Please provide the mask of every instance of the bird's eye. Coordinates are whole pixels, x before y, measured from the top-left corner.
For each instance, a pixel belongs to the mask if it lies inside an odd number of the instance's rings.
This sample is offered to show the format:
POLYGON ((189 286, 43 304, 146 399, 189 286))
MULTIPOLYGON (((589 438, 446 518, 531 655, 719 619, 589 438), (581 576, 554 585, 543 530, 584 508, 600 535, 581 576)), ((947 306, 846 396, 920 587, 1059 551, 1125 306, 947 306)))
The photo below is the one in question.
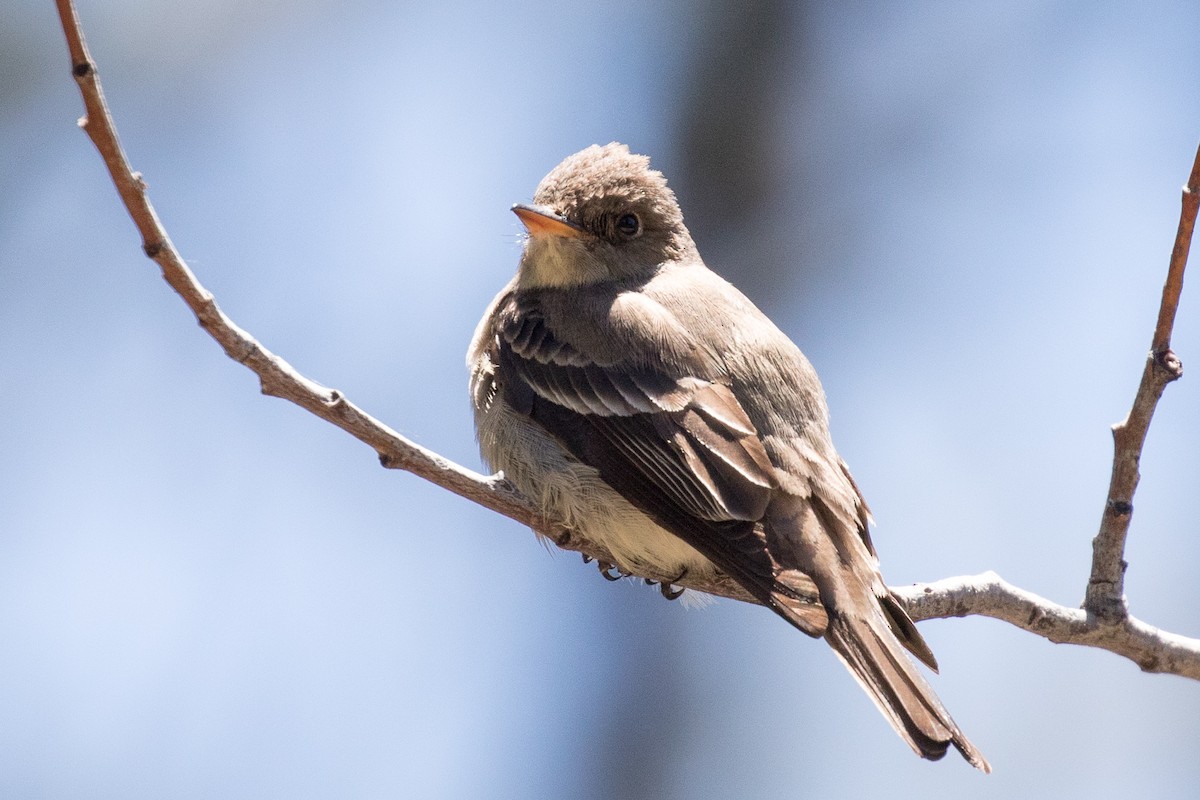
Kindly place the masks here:
POLYGON ((616 222, 616 229, 619 234, 626 238, 635 238, 641 231, 641 226, 639 218, 635 214, 627 213, 620 216, 616 222))

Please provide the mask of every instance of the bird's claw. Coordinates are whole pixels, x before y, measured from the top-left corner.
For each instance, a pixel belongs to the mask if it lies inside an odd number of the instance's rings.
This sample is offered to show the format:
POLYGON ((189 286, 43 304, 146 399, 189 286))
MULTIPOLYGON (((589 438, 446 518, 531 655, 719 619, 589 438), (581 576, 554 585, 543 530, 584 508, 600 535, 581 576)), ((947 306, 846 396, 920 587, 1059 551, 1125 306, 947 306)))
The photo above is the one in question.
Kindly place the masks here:
POLYGON ((680 587, 676 589, 675 584, 687 575, 688 569, 685 567, 675 578, 669 581, 658 582, 647 580, 646 583, 652 585, 657 583, 661 594, 666 600, 676 600, 685 592, 685 588, 680 587))
POLYGON ((610 563, 601 561, 596 562, 601 575, 608 581, 617 581, 624 577, 628 577, 630 573, 610 563), (616 574, 610 572, 616 568, 616 574))
MULTIPOLYGON (((675 588, 674 584, 682 579, 687 575, 688 571, 686 567, 673 579, 665 582, 647 578, 643 578, 646 585, 652 586, 657 585, 662 596, 669 601, 677 599, 685 592, 684 588, 675 588)), ((614 582, 633 574, 609 562, 597 560, 596 563, 600 573, 606 580, 614 582)), ((582 559, 588 564, 592 559, 585 554, 582 559)))
POLYGON ((685 588, 676 588, 670 583, 659 583, 659 590, 663 597, 669 601, 678 599, 685 592, 685 588))

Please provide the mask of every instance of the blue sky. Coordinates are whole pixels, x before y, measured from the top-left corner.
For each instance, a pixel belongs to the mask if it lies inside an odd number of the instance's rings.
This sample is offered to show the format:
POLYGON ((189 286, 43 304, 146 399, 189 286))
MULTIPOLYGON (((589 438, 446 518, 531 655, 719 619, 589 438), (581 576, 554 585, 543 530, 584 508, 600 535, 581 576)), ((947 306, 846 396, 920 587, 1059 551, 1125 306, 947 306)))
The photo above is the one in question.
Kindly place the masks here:
MULTIPOLYGON (((525 530, 408 475, 381 470, 369 449, 296 408, 260 395, 252 375, 226 358, 157 276, 76 118, 82 112, 56 21, 45 3, 16 2, 0 23, 0 387, 5 395, 0 451, 0 795, 19 797, 748 797, 765 796, 1190 797, 1199 779, 1200 690, 1184 679, 1146 675, 1112 654, 1054 645, 998 622, 976 618, 922 624, 942 666, 937 691, 997 770, 985 779, 954 759, 931 766, 907 751, 829 652, 759 609, 723 601, 701 610, 663 602, 649 587, 607 583, 569 554, 550 554, 525 530)), ((1068 606, 1080 601, 1111 462, 1109 427, 1129 409, 1149 341, 1185 178, 1200 135, 1194 10, 1189 4, 920 3, 818 8, 782 15, 793 51, 766 66, 774 100, 761 126, 775 194, 746 226, 705 212, 694 233, 710 266, 743 286, 815 362, 831 402, 834 438, 874 508, 884 573, 895 584, 991 570, 1068 606)), ((274 351, 420 443, 477 468, 462 358, 476 319, 516 266, 519 224, 509 212, 562 157, 594 142, 625 141, 666 172, 684 208, 720 208, 725 188, 686 173, 685 105, 719 17, 686 4, 638 5, 143 2, 84 3, 81 11, 124 142, 177 246, 229 315, 274 351)), ((1133 613, 1167 629, 1197 636, 1197 483, 1200 472, 1200 398, 1191 375, 1168 389, 1147 443, 1129 548, 1128 592, 1133 613)), ((1200 340, 1189 284, 1174 339, 1186 367, 1200 340)))

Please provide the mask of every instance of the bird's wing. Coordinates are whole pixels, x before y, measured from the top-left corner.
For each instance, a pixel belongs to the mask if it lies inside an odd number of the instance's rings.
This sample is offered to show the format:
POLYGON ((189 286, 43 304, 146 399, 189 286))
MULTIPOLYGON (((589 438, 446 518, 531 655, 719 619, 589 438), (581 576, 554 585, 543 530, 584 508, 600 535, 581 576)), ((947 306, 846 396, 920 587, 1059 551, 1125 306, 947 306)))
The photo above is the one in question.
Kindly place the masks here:
MULTIPOLYGON (((825 615, 820 608, 780 583, 759 522, 764 516, 774 488, 773 467, 752 423, 728 386, 690 376, 676 377, 655 369, 626 363, 603 364, 557 336, 541 313, 512 304, 501 309, 496 327, 501 388, 508 403, 555 435, 575 457, 597 469, 605 481, 635 506, 706 556, 764 603, 780 611, 779 605, 809 605, 787 617, 812 636, 821 634, 825 615)), ((805 577, 800 582, 806 590, 812 585, 805 577)))

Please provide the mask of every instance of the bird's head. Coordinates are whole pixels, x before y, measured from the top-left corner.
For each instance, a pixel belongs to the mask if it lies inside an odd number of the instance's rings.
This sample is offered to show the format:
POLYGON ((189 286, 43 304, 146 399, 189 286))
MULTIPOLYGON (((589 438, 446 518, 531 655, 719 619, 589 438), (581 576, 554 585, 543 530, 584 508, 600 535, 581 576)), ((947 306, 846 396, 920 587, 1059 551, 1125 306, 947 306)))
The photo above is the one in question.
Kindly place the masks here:
POLYGON ((563 288, 650 275, 664 263, 692 258, 697 253, 673 193, 660 172, 650 169, 648 157, 632 154, 624 144, 613 143, 603 146, 593 145, 565 159, 539 183, 532 204, 518 204, 512 208, 529 232, 521 260, 518 281, 522 288, 558 287, 563 288))

